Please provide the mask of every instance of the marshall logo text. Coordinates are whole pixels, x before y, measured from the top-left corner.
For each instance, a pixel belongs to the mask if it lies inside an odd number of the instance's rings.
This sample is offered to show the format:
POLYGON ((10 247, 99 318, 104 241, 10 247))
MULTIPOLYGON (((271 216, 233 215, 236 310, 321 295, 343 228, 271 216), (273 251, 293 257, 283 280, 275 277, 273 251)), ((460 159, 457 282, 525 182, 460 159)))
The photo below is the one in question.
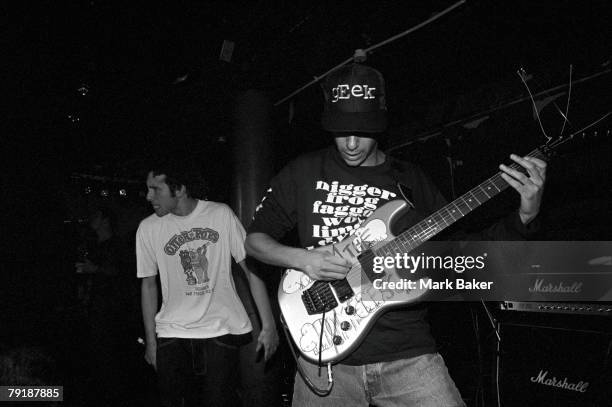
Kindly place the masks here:
POLYGON ((583 282, 574 282, 570 285, 564 285, 562 281, 556 284, 550 283, 545 283, 545 279, 537 279, 532 287, 529 288, 529 292, 544 293, 580 293, 582 290, 583 282))
POLYGON ((552 378, 547 378, 549 372, 541 370, 538 375, 530 378, 531 382, 541 384, 547 386, 559 388, 573 391, 583 393, 587 392, 587 387, 589 386, 589 382, 580 381, 575 383, 568 382, 567 376, 561 380, 560 380, 553 376, 552 378))

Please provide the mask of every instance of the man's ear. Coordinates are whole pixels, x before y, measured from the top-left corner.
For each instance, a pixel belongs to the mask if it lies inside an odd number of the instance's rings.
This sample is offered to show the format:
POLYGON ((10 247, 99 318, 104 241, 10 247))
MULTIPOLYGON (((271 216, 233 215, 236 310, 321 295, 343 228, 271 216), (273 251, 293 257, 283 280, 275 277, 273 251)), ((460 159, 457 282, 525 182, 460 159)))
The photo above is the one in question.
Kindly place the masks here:
POLYGON ((187 195, 187 191, 185 185, 180 185, 182 186, 178 189, 177 189, 175 193, 176 197, 180 198, 181 197, 186 197, 187 195))

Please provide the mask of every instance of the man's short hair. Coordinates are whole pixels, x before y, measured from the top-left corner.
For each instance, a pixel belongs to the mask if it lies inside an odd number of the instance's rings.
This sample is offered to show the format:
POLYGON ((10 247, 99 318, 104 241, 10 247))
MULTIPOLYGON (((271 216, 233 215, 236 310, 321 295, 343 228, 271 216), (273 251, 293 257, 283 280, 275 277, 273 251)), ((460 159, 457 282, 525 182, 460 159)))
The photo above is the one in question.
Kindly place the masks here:
POLYGON ((206 199, 206 184, 201 169, 195 164, 187 160, 164 160, 149 166, 151 172, 154 176, 165 175, 165 183, 169 186, 170 190, 173 195, 185 185, 187 195, 192 198, 201 199, 206 199))

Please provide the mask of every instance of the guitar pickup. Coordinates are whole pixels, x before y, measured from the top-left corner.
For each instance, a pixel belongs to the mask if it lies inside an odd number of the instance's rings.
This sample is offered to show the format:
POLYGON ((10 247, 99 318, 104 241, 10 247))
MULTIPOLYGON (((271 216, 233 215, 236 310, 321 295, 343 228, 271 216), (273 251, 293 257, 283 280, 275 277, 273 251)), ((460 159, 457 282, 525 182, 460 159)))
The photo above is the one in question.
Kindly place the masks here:
POLYGON ((346 278, 341 280, 336 280, 330 283, 333 287, 340 302, 344 302, 350 298, 354 295, 354 293, 351 287, 346 278))
POLYGON ((374 280, 384 278, 388 274, 384 271, 375 273, 373 270, 374 269, 373 260, 375 256, 374 252, 370 249, 361 253, 357 258, 361 266, 363 272, 370 282, 374 283, 374 280))
POLYGON ((328 282, 316 281, 311 287, 303 292, 301 297, 308 314, 311 315, 330 311, 337 307, 338 303, 328 282))

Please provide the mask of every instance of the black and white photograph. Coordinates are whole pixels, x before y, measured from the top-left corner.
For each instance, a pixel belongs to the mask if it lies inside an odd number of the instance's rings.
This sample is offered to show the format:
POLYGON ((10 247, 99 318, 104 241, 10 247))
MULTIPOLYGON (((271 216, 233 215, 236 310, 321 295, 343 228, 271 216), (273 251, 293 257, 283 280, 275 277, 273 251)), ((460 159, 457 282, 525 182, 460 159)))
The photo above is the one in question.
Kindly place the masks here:
POLYGON ((0 406, 133 407, 235 406, 240 407, 603 407, 612 406, 612 7, 606 0, 291 1, 192 1, 42 0, 4 3, 1 36, 6 97, 4 113, 0 288, 0 406))

